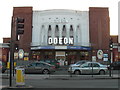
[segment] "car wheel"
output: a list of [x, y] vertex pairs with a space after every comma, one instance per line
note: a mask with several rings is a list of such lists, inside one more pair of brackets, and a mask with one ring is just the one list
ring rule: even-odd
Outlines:
[[50, 73], [49, 70], [45, 69], [45, 71], [44, 69], [42, 73], [45, 74], [49, 74]]
[[99, 73], [101, 75], [105, 75], [105, 71], [104, 70], [100, 70]]
[[5, 73], [6, 70], [4, 69], [2, 69], [2, 73]]
[[80, 75], [82, 73], [78, 70], [77, 70], [73, 73], [76, 75]]
[[5, 70], [2, 70], [2, 73], [5, 73]]

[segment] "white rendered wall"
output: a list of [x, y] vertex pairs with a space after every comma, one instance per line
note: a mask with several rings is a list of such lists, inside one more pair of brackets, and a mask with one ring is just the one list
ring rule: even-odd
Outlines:
[[[69, 30], [71, 24], [72, 25], [74, 29], [73, 33], [74, 37], [74, 42], [75, 40], [74, 45], [77, 46], [89, 46], [89, 12], [87, 11], [81, 11], [65, 10], [47, 10], [45, 11], [33, 11], [33, 20], [32, 37], [32, 46], [46, 46], [48, 45], [47, 41], [48, 37], [47, 38], [48, 32], [47, 34], [49, 25], [51, 25], [52, 29], [52, 37], [55, 37], [54, 32], [55, 32], [54, 29], [55, 31], [55, 26], [58, 25], [60, 30], [63, 25], [65, 25], [67, 30], [66, 34]], [[61, 33], [59, 33], [59, 36], [61, 36]], [[68, 33], [67, 36], [69, 37]], [[79, 28], [76, 27], [79, 26]]]

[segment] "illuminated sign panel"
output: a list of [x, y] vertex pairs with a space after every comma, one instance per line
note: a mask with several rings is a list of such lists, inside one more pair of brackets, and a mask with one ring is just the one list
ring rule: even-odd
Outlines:
[[48, 40], [48, 44], [57, 44], [61, 45], [65, 44], [65, 45], [69, 44], [73, 44], [73, 38], [65, 38], [67, 37], [63, 38], [56, 38], [58, 37], [54, 38], [49, 37]]

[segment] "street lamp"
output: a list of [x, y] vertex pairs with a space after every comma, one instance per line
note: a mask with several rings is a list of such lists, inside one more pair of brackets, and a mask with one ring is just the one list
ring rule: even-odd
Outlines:
[[[16, 18], [12, 17], [11, 24], [11, 35], [10, 48], [10, 70], [9, 83], [10, 88], [12, 85], [12, 67], [13, 69], [13, 77], [14, 75], [14, 57], [15, 45], [15, 41], [18, 41], [18, 36], [19, 34], [23, 34], [24, 32], [24, 19], [19, 17]], [[15, 33], [16, 39], [14, 37], [14, 28], [13, 30], [14, 26], [13, 28], [14, 25], [13, 25], [15, 22], [15, 27], [16, 35]], [[14, 22], [14, 20], [15, 20], [15, 21]]]
[[110, 38], [109, 43], [109, 56], [110, 54], [109, 59], [110, 66], [109, 69], [109, 75], [111, 78], [111, 60], [112, 58], [111, 57], [112, 53], [111, 55], [113, 48], [113, 43], [112, 38]]

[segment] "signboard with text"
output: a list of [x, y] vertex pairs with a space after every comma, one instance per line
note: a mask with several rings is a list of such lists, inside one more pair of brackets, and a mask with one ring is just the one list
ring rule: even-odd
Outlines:
[[18, 55], [21, 60], [24, 56], [24, 52], [23, 49], [19, 49], [18, 54]]
[[97, 55], [98, 59], [102, 59], [103, 57], [103, 51], [102, 50], [98, 50]]

